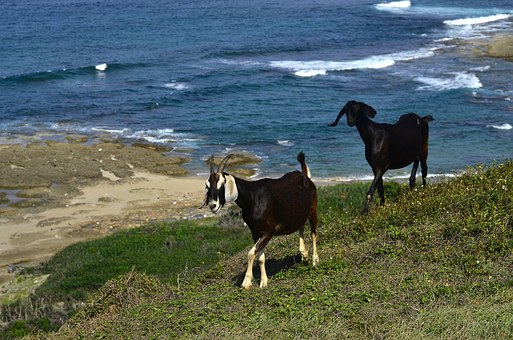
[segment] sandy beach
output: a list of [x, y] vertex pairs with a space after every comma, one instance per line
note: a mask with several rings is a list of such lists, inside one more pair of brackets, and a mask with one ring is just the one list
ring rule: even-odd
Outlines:
[[[0, 285], [10, 281], [21, 267], [37, 265], [68, 245], [84, 240], [101, 237], [117, 230], [152, 222], [202, 217], [211, 213], [200, 209], [205, 179], [181, 175], [169, 175], [155, 171], [155, 163], [161, 169], [170, 167], [162, 163], [168, 162], [160, 152], [146, 147], [127, 147], [112, 143], [88, 146], [79, 144], [57, 143], [31, 146], [9, 145], [0, 146], [1, 191], [3, 195], [0, 210]], [[71, 174], [60, 177], [45, 176], [47, 165], [43, 159], [50, 159], [55, 172]], [[100, 150], [109, 150], [108, 157], [112, 164], [97, 157], [93, 160], [88, 153]], [[136, 166], [130, 163], [138, 163], [141, 157], [147, 160], [146, 166]], [[80, 163], [89, 163], [94, 166], [88, 169]], [[27, 162], [33, 165], [29, 172]], [[179, 163], [176, 159], [171, 161], [174, 165]], [[70, 149], [74, 156], [69, 160]], [[131, 153], [131, 161], [125, 157]]]

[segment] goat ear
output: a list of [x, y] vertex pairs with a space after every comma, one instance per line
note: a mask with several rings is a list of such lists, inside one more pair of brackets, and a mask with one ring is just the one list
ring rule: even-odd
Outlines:
[[226, 174], [225, 176], [226, 182], [224, 186], [225, 188], [225, 201], [228, 202], [235, 202], [235, 201], [238, 197], [238, 191], [235, 179], [233, 176]]
[[375, 109], [369, 105], [368, 105], [364, 103], [360, 103], [362, 107], [363, 112], [369, 117], [372, 118], [374, 118], [377, 113]]

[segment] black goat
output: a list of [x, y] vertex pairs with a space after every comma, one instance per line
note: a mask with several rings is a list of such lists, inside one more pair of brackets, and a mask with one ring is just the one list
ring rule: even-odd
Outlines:
[[252, 285], [254, 260], [258, 258], [261, 275], [260, 287], [266, 287], [268, 279], [266, 274], [264, 249], [272, 237], [276, 235], [287, 235], [299, 230], [300, 238], [298, 247], [304, 260], [308, 255], [303, 236], [305, 223], [309, 219], [313, 246], [312, 262], [314, 266], [320, 261], [317, 253], [316, 240], [317, 216], [317, 194], [316, 187], [309, 177], [309, 170], [306, 164], [304, 155], [301, 151], [297, 157], [303, 171], [295, 171], [287, 173], [278, 179], [263, 179], [255, 181], [247, 181], [223, 172], [228, 159], [233, 155], [229, 155], [222, 160], [216, 172], [214, 172], [213, 155], [210, 159], [210, 175], [206, 182], [206, 190], [204, 202], [201, 208], [207, 205], [213, 213], [217, 213], [228, 202], [235, 202], [241, 209], [244, 222], [249, 226], [255, 243], [248, 254], [248, 266], [242, 286], [246, 289], [250, 289]]
[[428, 122], [434, 119], [429, 115], [421, 117], [414, 113], [409, 113], [401, 116], [396, 124], [378, 124], [371, 120], [376, 114], [375, 109], [365, 103], [349, 100], [339, 113], [336, 120], [328, 126], [336, 126], [343, 115], [347, 115], [347, 122], [350, 127], [356, 126], [365, 145], [365, 156], [374, 173], [374, 178], [367, 194], [363, 213], [366, 213], [374, 192], [377, 186], [381, 205], [384, 205], [383, 174], [390, 169], [398, 169], [414, 163], [409, 180], [410, 189], [414, 188], [416, 174], [419, 162], [421, 163], [423, 185], [426, 186], [429, 127]]

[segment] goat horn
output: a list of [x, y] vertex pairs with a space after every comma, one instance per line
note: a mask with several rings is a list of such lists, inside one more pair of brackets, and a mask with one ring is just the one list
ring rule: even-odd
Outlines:
[[211, 174], [214, 173], [214, 155], [211, 155], [210, 159], [209, 157], [210, 163], [210, 172]]
[[228, 154], [220, 163], [217, 172], [219, 173], [223, 172], [228, 160], [234, 155], [232, 154]]

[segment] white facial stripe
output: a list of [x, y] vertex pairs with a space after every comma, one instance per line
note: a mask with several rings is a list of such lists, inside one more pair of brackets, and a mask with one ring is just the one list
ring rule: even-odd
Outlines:
[[223, 185], [225, 184], [226, 180], [223, 174], [219, 174], [219, 179], [217, 183], [217, 190], [220, 190]]

